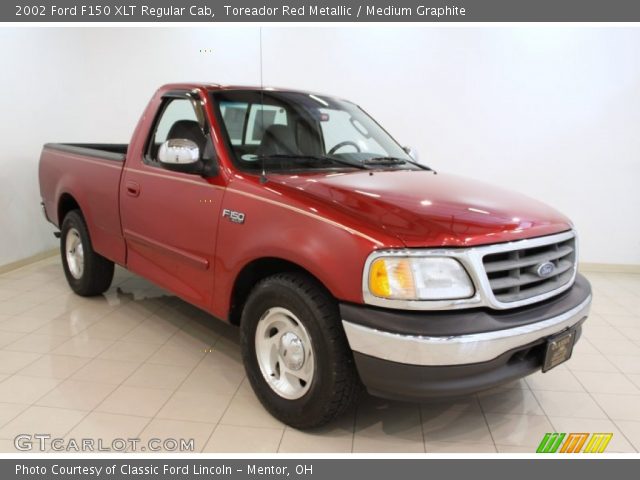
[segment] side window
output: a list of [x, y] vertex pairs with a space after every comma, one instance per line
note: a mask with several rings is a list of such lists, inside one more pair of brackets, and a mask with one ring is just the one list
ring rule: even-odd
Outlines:
[[246, 114], [248, 107], [248, 103], [230, 102], [220, 102], [220, 108], [221, 114], [232, 145], [242, 145]]
[[293, 113], [281, 106], [247, 102], [219, 101], [219, 110], [232, 147], [237, 157], [247, 160], [254, 157], [263, 140], [266, 130], [273, 125], [282, 125], [290, 129], [292, 134], [302, 135], [308, 132], [296, 133], [294, 129], [296, 124]]
[[160, 117], [156, 123], [148, 146], [146, 159], [149, 163], [156, 164], [158, 151], [162, 143], [171, 138], [187, 138], [196, 142], [201, 148], [201, 152], [203, 147], [205, 138], [200, 130], [196, 114], [193, 108], [191, 100], [179, 98], [168, 100], [163, 109]]
[[288, 125], [287, 111], [281, 107], [272, 105], [252, 104], [237, 102], [220, 102], [220, 111], [232, 145], [237, 146], [255, 146], [260, 145], [265, 131], [268, 127], [275, 124], [282, 125]]
[[250, 109], [246, 134], [245, 140], [245, 144], [250, 145], [259, 145], [267, 128], [274, 124], [281, 125], [288, 125], [287, 112], [284, 108], [271, 105], [253, 104]]

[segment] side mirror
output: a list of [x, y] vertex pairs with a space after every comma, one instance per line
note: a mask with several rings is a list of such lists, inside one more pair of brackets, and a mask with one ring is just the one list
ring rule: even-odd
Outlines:
[[158, 153], [158, 159], [164, 168], [171, 170], [188, 173], [197, 173], [201, 168], [202, 164], [200, 161], [200, 153], [198, 145], [193, 141], [186, 139], [169, 139], [160, 146]]
[[404, 146], [403, 149], [415, 162], [419, 162], [419, 157], [418, 153], [416, 149], [410, 146]]

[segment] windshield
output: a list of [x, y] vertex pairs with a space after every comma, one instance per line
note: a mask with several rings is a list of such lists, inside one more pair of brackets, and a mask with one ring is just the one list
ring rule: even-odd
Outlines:
[[212, 93], [219, 122], [224, 128], [227, 141], [238, 167], [247, 170], [287, 170], [333, 169], [358, 168], [419, 169], [405, 151], [370, 117], [361, 109], [352, 103], [328, 97], [296, 92], [236, 90]]

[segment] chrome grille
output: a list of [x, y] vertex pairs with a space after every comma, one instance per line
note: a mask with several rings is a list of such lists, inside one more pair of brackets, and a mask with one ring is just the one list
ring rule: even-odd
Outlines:
[[[574, 278], [576, 266], [576, 245], [575, 236], [568, 239], [535, 246], [528, 248], [519, 248], [486, 254], [483, 258], [483, 264], [492, 291], [497, 301], [505, 303], [515, 302], [535, 297], [551, 292], [564, 286]], [[551, 263], [554, 270], [545, 276], [539, 274], [538, 270], [543, 264]]]

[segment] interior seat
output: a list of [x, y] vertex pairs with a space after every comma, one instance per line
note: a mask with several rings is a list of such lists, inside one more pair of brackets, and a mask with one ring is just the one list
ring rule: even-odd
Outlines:
[[285, 125], [273, 124], [268, 127], [265, 132], [261, 141], [261, 143], [256, 152], [256, 154], [260, 156], [279, 155], [287, 155], [298, 154], [299, 151], [295, 137], [292, 131]]
[[168, 133], [167, 139], [185, 139], [193, 141], [199, 148], [201, 155], [203, 154], [206, 143], [206, 138], [198, 122], [193, 120], [178, 120], [173, 124]]
[[309, 155], [315, 155], [320, 156], [324, 155], [321, 138], [319, 134], [319, 127], [314, 129], [312, 124], [305, 120], [301, 119], [296, 122], [296, 133], [297, 143], [299, 147], [299, 151]]

